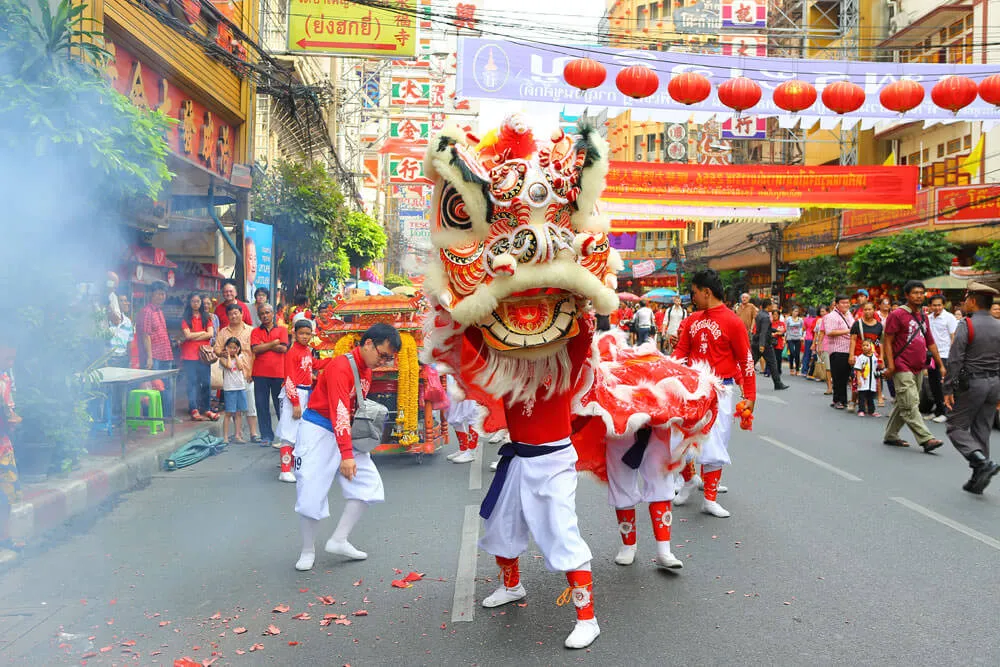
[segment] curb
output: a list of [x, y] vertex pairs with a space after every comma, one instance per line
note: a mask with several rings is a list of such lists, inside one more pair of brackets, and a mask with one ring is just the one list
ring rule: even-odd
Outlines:
[[[169, 456], [198, 432], [207, 429], [215, 435], [221, 434], [221, 424], [206, 425], [201, 428], [178, 434], [161, 442], [128, 455], [124, 458], [108, 458], [106, 462], [84, 471], [79, 477], [59, 482], [49, 482], [50, 486], [35, 492], [28, 490], [24, 501], [12, 506], [8, 526], [10, 537], [18, 541], [31, 542], [50, 530], [77, 516], [97, 507], [109, 499], [143, 485], [163, 469], [163, 463]], [[98, 463], [98, 457], [92, 457], [86, 463]]]

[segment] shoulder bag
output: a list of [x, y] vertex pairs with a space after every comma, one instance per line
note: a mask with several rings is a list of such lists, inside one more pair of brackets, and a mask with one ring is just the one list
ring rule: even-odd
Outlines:
[[353, 353], [347, 353], [347, 357], [354, 377], [357, 400], [357, 407], [352, 420], [351, 433], [353, 449], [363, 453], [369, 453], [381, 443], [384, 427], [388, 414], [388, 408], [376, 401], [365, 398], [362, 388], [359, 373]]

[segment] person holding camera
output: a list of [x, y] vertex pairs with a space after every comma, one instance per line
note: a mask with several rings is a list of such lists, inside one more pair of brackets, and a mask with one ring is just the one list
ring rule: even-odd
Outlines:
[[965, 491], [980, 495], [1000, 469], [1000, 465], [990, 459], [989, 444], [990, 434], [1000, 397], [1000, 321], [990, 315], [992, 299], [1000, 293], [995, 289], [977, 282], [970, 282], [962, 311], [968, 315], [958, 325], [949, 355], [948, 372], [944, 382], [944, 402], [947, 409], [947, 433], [954, 446], [968, 460], [973, 474], [963, 487]]

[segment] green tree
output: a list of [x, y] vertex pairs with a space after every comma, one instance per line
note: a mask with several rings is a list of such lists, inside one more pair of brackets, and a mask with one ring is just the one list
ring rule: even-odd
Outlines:
[[803, 306], [815, 306], [831, 303], [837, 293], [844, 290], [849, 281], [846, 264], [835, 256], [823, 255], [800, 261], [788, 272], [785, 283], [786, 291], [794, 294], [794, 301]]
[[386, 288], [391, 289], [398, 287], [405, 286], [409, 287], [413, 285], [412, 281], [407, 277], [403, 275], [392, 273], [388, 273], [385, 277], [385, 284]]
[[1000, 272], [1000, 239], [987, 246], [979, 247], [977, 251], [977, 261], [975, 268], [986, 271], [995, 272]]
[[947, 273], [957, 246], [947, 240], [943, 232], [919, 231], [908, 230], [898, 234], [876, 238], [856, 250], [849, 263], [849, 272], [852, 278], [860, 284], [873, 285], [888, 284], [894, 286], [900, 286], [909, 280], [923, 280]]
[[383, 228], [378, 223], [365, 213], [353, 211], [348, 214], [344, 241], [342, 245], [348, 256], [352, 268], [358, 270], [383, 257], [387, 244], [387, 237]]
[[277, 242], [276, 266], [279, 280], [289, 294], [305, 294], [312, 301], [320, 297], [326, 285], [331, 279], [343, 282], [350, 267], [345, 265], [346, 256], [340, 245], [344, 237], [346, 213], [343, 196], [337, 184], [319, 163], [309, 166], [289, 161], [279, 161], [270, 167], [264, 176], [255, 180], [251, 197], [254, 219], [274, 225]]

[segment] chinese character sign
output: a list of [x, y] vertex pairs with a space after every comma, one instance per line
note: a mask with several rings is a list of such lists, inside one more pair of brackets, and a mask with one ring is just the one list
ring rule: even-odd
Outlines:
[[292, 52], [304, 52], [391, 57], [413, 57], [417, 42], [415, 19], [416, 0], [394, 0], [392, 9], [373, 8], [369, 5], [343, 0], [290, 0], [289, 9], [288, 49]]
[[411, 142], [428, 140], [430, 135], [430, 122], [428, 118], [415, 118], [395, 117], [390, 120], [390, 137], [402, 139]]
[[424, 177], [423, 168], [423, 161], [420, 157], [404, 155], [390, 155], [389, 160], [389, 183], [396, 184], [429, 184], [430, 180]]
[[751, 34], [723, 34], [718, 37], [721, 45], [721, 54], [728, 56], [746, 56], [767, 57], [767, 38], [765, 35]]
[[765, 0], [722, 0], [721, 15], [723, 28], [756, 29], [765, 29], [767, 25], [767, 9]]
[[429, 78], [409, 77], [393, 77], [391, 87], [390, 106], [417, 106], [428, 107], [430, 103], [431, 92], [431, 86]]
[[723, 122], [721, 136], [725, 139], [766, 139], [767, 131], [766, 119], [761, 117], [746, 114], [732, 117]]

